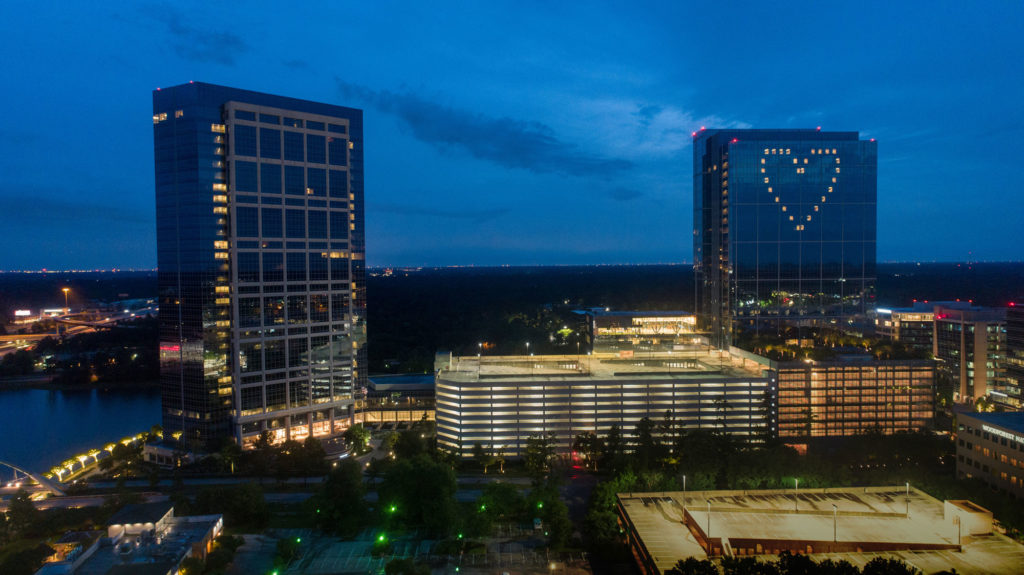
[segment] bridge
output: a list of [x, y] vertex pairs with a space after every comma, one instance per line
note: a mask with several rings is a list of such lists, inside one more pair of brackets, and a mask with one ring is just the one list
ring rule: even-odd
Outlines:
[[20, 467], [5, 461], [0, 461], [0, 466], [8, 467], [27, 476], [38, 484], [47, 491], [56, 496], [64, 496], [64, 490], [56, 483], [48, 479], [41, 474], [30, 472]]

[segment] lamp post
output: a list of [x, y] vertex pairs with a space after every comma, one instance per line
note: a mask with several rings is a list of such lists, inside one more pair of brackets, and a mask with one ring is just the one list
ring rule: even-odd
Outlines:
[[909, 482], [906, 482], [906, 491], [905, 495], [906, 507], [906, 517], [909, 518]]
[[478, 358], [482, 357], [482, 342], [479, 342], [478, 345]]
[[795, 484], [794, 507], [794, 511], [798, 513], [798, 488], [799, 482], [798, 478], [795, 478]]
[[837, 505], [833, 503], [832, 505], [833, 509], [834, 525], [834, 543], [837, 542]]
[[71, 288], [65, 287], [62, 290], [64, 294], [65, 300], [65, 315], [69, 314], [68, 298], [70, 289]]
[[683, 503], [684, 519], [685, 521], [686, 499], [686, 475], [684, 474], [682, 475], [683, 495]]
[[710, 535], [710, 529], [711, 507], [710, 500], [707, 500], [707, 519], [706, 521], [707, 525], [706, 536], [707, 534], [709, 555], [710, 555], [711, 546]]

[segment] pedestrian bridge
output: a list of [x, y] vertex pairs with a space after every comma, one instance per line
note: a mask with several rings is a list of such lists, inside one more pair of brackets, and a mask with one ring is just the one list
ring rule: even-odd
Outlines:
[[14, 464], [0, 460], [0, 466], [7, 467], [16, 471], [24, 474], [55, 496], [64, 496], [64, 491], [59, 484], [44, 477], [43, 474], [31, 472]]

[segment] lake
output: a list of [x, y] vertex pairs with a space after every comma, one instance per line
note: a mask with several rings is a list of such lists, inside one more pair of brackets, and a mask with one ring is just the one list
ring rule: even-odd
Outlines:
[[[92, 449], [100, 449], [108, 443], [148, 430], [160, 421], [160, 391], [152, 388], [143, 390], [84, 390], [64, 391], [33, 389], [0, 390], [0, 461], [9, 462], [36, 472], [45, 472], [69, 458]], [[0, 467], [0, 480], [10, 480], [14, 474], [8, 467]]]

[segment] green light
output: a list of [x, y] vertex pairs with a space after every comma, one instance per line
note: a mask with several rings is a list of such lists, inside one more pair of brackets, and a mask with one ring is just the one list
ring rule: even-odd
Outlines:
[[537, 507], [538, 508], [543, 508], [543, 502], [538, 502]]
[[393, 505], [392, 504], [389, 508], [389, 512], [391, 513], [395, 513], [397, 509], [397, 506]]
[[386, 535], [382, 534], [378, 536], [378, 542], [384, 542], [385, 540], [385, 536]]
[[480, 507], [480, 511], [485, 511], [486, 509], [486, 505], [481, 505]]
[[301, 538], [299, 537], [296, 538], [296, 543], [301, 543]]
[[461, 533], [460, 532], [457, 536], [458, 539], [462, 539], [463, 538], [463, 534]]
[[320, 508], [316, 509], [316, 513], [318, 513], [318, 514], [322, 511], [319, 509]]

